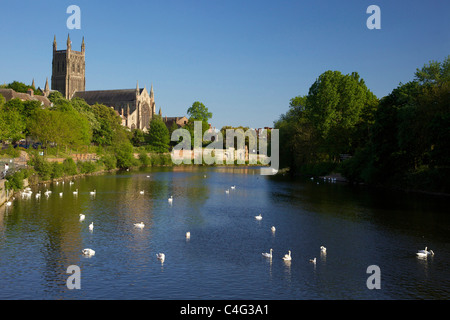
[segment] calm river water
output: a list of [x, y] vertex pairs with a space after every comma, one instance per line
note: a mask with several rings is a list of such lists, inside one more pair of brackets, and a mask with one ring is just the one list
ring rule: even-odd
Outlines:
[[[266, 299], [270, 300], [315, 299], [450, 299], [450, 214], [448, 198], [377, 191], [318, 180], [296, 182], [261, 176], [256, 168], [176, 167], [172, 168], [157, 168], [78, 178], [72, 186], [68, 182], [32, 188], [33, 194], [28, 200], [17, 196], [11, 207], [0, 207], [0, 299]], [[69, 265], [79, 265], [81, 289], [69, 290], [66, 285]], [[380, 289], [369, 290], [367, 267], [378, 265]], [[417, 258], [415, 253], [426, 246], [436, 254], [426, 259]], [[85, 248], [95, 249], [95, 255], [89, 258], [80, 252]], [[290, 249], [292, 260], [286, 263], [282, 258]], [[164, 264], [155, 257], [160, 251], [165, 254]], [[262, 256], [272, 248], [272, 259]], [[146, 224], [142, 230], [133, 225], [139, 222]], [[43, 195], [37, 200], [35, 195], [40, 189]], [[327, 248], [326, 254], [319, 252], [322, 245]], [[85, 221], [79, 221], [79, 214], [85, 214]], [[53, 192], [47, 197], [43, 194], [47, 189]], [[92, 221], [95, 227], [91, 232], [88, 227]], [[254, 219], [261, 213], [262, 220]], [[95, 197], [89, 193], [96, 189]], [[78, 188], [78, 196], [72, 195]], [[173, 195], [172, 204], [167, 201]]]

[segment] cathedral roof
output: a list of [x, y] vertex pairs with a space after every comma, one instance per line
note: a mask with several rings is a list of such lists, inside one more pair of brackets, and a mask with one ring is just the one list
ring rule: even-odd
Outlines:
[[[75, 92], [74, 97], [78, 97], [84, 99], [87, 103], [91, 105], [97, 103], [101, 103], [106, 104], [110, 103], [113, 104], [120, 101], [130, 101], [128, 102], [136, 101], [136, 89], [120, 89], [116, 90], [109, 90], [87, 91], [79, 91]], [[144, 88], [139, 89], [139, 93], [143, 92]]]

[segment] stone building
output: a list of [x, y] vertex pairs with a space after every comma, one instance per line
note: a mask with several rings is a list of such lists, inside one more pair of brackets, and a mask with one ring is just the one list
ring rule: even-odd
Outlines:
[[60, 92], [67, 99], [71, 99], [73, 95], [76, 91], [85, 91], [85, 49], [84, 36], [81, 45], [81, 51], [72, 50], [70, 37], [68, 34], [67, 43], [67, 50], [57, 50], [56, 36], [54, 37], [53, 46], [52, 74], [51, 83], [51, 88]]
[[[178, 128], [183, 127], [188, 123], [188, 118], [184, 117], [186, 116], [174, 117], [170, 117], [164, 116], [166, 117], [162, 117], [163, 122], [165, 123], [168, 129], [170, 129], [173, 125], [174, 121], [175, 122]], [[161, 109], [160, 111], [160, 115], [162, 116]]]
[[10, 101], [12, 99], [19, 99], [22, 101], [39, 101], [42, 107], [48, 107], [52, 106], [52, 103], [48, 100], [47, 96], [34, 95], [34, 90], [30, 89], [29, 88], [27, 93], [25, 93], [17, 92], [12, 89], [6, 89], [0, 88], [0, 94], [4, 97], [6, 102]]
[[[84, 99], [90, 106], [97, 103], [103, 104], [114, 109], [122, 119], [122, 124], [131, 129], [140, 129], [148, 132], [150, 123], [156, 113], [155, 110], [156, 107], [153, 89], [152, 85], [149, 93], [145, 87], [140, 89], [138, 84], [135, 89], [102, 90], [86, 91], [85, 62], [85, 47], [84, 36], [81, 45], [81, 51], [72, 50], [70, 38], [68, 34], [66, 50], [57, 50], [56, 36], [54, 37], [53, 46], [52, 77], [51, 86], [52, 90], [57, 90], [67, 99], [71, 99], [77, 97]], [[183, 117], [167, 118], [166, 116], [165, 122], [167, 126], [171, 126], [174, 121], [180, 127], [184, 126], [187, 122], [187, 118]], [[48, 88], [48, 82], [44, 90], [44, 95], [47, 96], [51, 92]], [[158, 114], [162, 117], [161, 108]]]
[[153, 86], [152, 86], [149, 94], [146, 88], [139, 88], [138, 83], [135, 89], [104, 90], [92, 91], [79, 91], [75, 92], [73, 97], [78, 97], [83, 99], [90, 105], [98, 103], [111, 107], [121, 116], [123, 125], [131, 129], [140, 129], [144, 131], [148, 131], [150, 122], [155, 114], [155, 104]]

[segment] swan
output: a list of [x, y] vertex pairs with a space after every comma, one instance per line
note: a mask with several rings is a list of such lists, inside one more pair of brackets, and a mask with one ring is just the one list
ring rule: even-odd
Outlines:
[[92, 231], [93, 231], [94, 225], [92, 221], [91, 224], [89, 226], [89, 230]]
[[70, 180], [69, 185], [73, 185], [74, 183], [75, 182], [71, 181]]
[[78, 195], [78, 189], [75, 190], [77, 191], [73, 191], [73, 195]]
[[10, 202], [9, 200], [7, 203], [6, 201], [6, 206], [11, 206], [12, 204], [11, 200]]
[[428, 251], [427, 252], [427, 248], [426, 246], [424, 250], [420, 250], [415, 254], [419, 257], [423, 257], [422, 258], [429, 256], [428, 255], [434, 256], [434, 252], [432, 250]]
[[285, 254], [285, 255], [282, 259], [286, 261], [290, 261], [291, 259], [291, 252], [289, 249], [288, 254]]
[[83, 214], [79, 214], [79, 218], [80, 216], [79, 220], [80, 222], [84, 220], [85, 219], [85, 215]]
[[40, 190], [37, 194], [36, 192], [35, 198], [38, 199], [41, 197], [41, 191]]
[[63, 197], [63, 192], [60, 192], [59, 195], [61, 197]]
[[186, 232], [186, 239], [190, 239], [190, 232], [188, 232], [190, 231]]
[[44, 195], [48, 197], [51, 193], [52, 192], [47, 189], [44, 193]]
[[96, 195], [96, 190], [92, 191], [90, 191], [90, 195]]
[[93, 249], [87, 248], [85, 249], [83, 249], [82, 252], [84, 255], [91, 256], [95, 255], [95, 251]]
[[272, 258], [272, 253], [273, 249], [271, 248], [269, 253], [262, 253], [263, 256], [268, 258]]
[[139, 194], [144, 194], [144, 190], [143, 190], [139, 192], [141, 193]]
[[275, 232], [276, 230], [275, 226], [272, 226], [271, 229], [272, 232]]
[[161, 260], [159, 261], [164, 262], [165, 258], [165, 254], [163, 253], [159, 253], [157, 254], [156, 255], [158, 260]]
[[257, 217], [256, 215], [255, 218], [257, 220], [262, 220], [262, 217], [260, 213]]
[[228, 189], [224, 191], [226, 192], [224, 193], [229, 194], [229, 189]]
[[235, 185], [234, 185], [230, 187], [232, 188], [231, 189], [235, 190], [233, 189], [235, 189]]
[[171, 195], [168, 199], [168, 202], [171, 203], [173, 202], [173, 198]]
[[138, 223], [135, 223], [134, 226], [138, 228], [142, 228], [141, 229], [145, 227], [145, 224], [142, 222]]
[[308, 261], [315, 264], [316, 262], [316, 258], [312, 258], [314, 259], [311, 259]]
[[320, 250], [322, 253], [326, 253], [326, 247], [322, 246], [320, 246]]

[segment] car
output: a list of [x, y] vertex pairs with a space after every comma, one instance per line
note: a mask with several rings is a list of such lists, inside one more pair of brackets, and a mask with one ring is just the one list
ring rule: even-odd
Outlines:
[[45, 148], [41, 142], [37, 142], [35, 143], [31, 146], [35, 149], [42, 148], [40, 149], [45, 149]]

